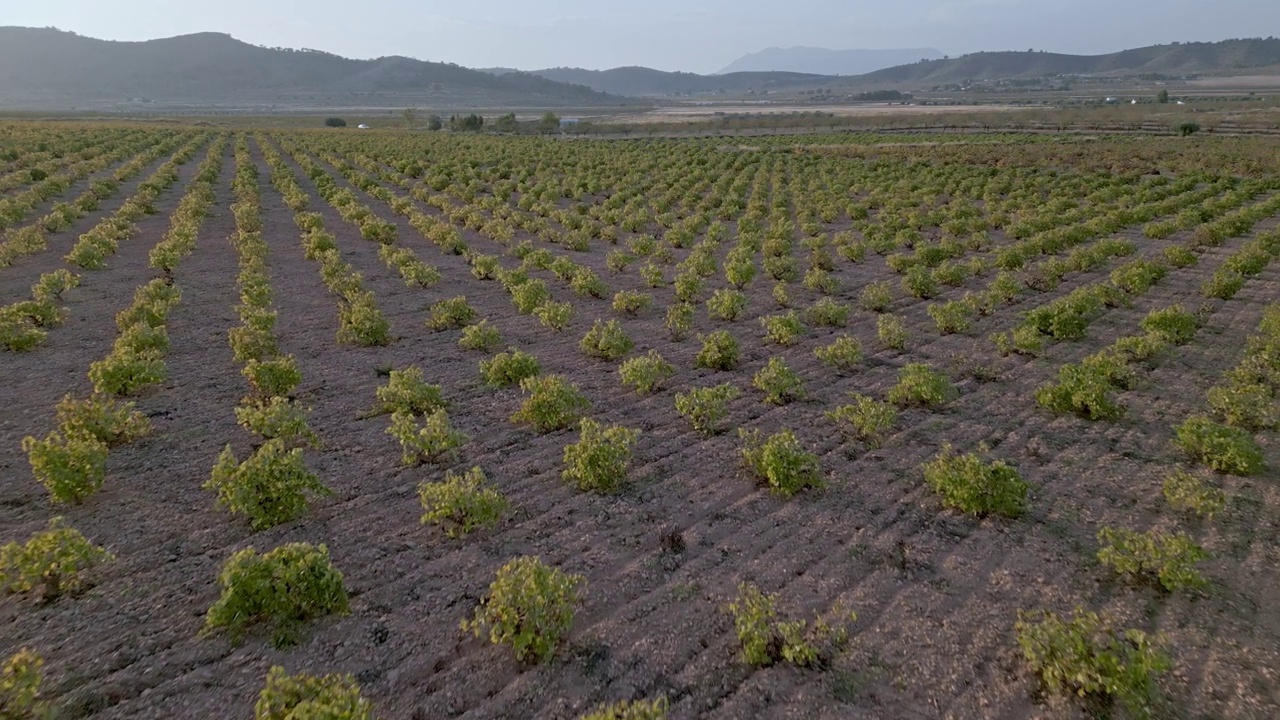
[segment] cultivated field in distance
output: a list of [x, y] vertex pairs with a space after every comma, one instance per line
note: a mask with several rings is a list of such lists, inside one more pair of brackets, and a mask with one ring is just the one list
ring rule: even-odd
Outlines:
[[302, 687], [273, 672], [272, 691], [365, 718], [580, 718], [605, 704], [635, 700], [629, 718], [963, 718], [1088, 717], [1279, 718], [1280, 403], [1280, 150], [1273, 140], [1225, 137], [1088, 138], [1025, 134], [820, 134], [779, 137], [594, 140], [369, 130], [244, 130], [14, 121], [0, 126], [0, 366], [7, 381], [0, 427], [0, 658], [0, 707], [36, 687], [57, 718], [249, 718], [255, 709], [269, 669], [344, 676]]

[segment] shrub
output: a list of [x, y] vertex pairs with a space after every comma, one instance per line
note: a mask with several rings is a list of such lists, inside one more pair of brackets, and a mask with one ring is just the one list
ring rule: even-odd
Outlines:
[[847, 335], [839, 335], [831, 344], [816, 348], [814, 352], [819, 361], [841, 373], [850, 373], [863, 362], [863, 350], [861, 344], [853, 338]]
[[850, 311], [849, 306], [836, 302], [833, 298], [825, 297], [815, 302], [806, 312], [806, 319], [809, 324], [817, 326], [836, 327], [846, 327]]
[[931, 408], [938, 408], [952, 401], [957, 394], [955, 389], [947, 377], [933, 370], [926, 363], [909, 363], [900, 369], [898, 375], [898, 383], [888, 391], [888, 401], [901, 406], [919, 406]]
[[983, 516], [995, 514], [1015, 518], [1023, 512], [1029, 487], [1014, 469], [1000, 460], [986, 465], [976, 453], [957, 455], [948, 444], [933, 461], [923, 465], [924, 478], [933, 490], [941, 495], [945, 505], [963, 512]]
[[879, 313], [886, 310], [893, 300], [891, 286], [888, 281], [879, 281], [865, 285], [859, 296], [859, 304], [863, 309]]
[[1193, 460], [1201, 463], [1219, 472], [1242, 476], [1249, 476], [1261, 472], [1264, 467], [1262, 453], [1255, 441], [1246, 431], [1218, 424], [1204, 416], [1197, 415], [1189, 418], [1176, 429], [1176, 444]]
[[726, 289], [720, 289], [715, 291], [705, 303], [709, 314], [712, 318], [731, 322], [737, 319], [746, 308], [746, 297], [741, 291]]
[[962, 333], [968, 330], [971, 324], [971, 317], [974, 311], [972, 306], [963, 300], [954, 300], [943, 303], [936, 303], [928, 306], [927, 312], [934, 321], [939, 333], [946, 334]]
[[1118, 631], [1110, 627], [1095, 613], [1087, 613], [1078, 608], [1072, 618], [1064, 620], [1050, 612], [1020, 613], [1015, 627], [1019, 644], [1029, 665], [1049, 691], [1065, 690], [1076, 695], [1119, 700], [1134, 716], [1149, 717], [1157, 677], [1170, 669], [1172, 663], [1158, 647], [1159, 641], [1136, 629]]
[[685, 339], [693, 324], [694, 310], [692, 305], [688, 303], [676, 303], [669, 307], [665, 317], [666, 326], [673, 340], [679, 341]]
[[238, 461], [229, 444], [221, 453], [209, 479], [202, 487], [216, 492], [218, 505], [233, 513], [248, 516], [252, 529], [261, 530], [290, 521], [302, 515], [309, 505], [309, 496], [333, 494], [304, 466], [301, 449], [287, 449], [282, 439], [272, 439], [264, 444], [242, 463]]
[[784, 314], [761, 317], [760, 322], [765, 329], [765, 341], [784, 346], [789, 346], [795, 343], [804, 331], [804, 325], [793, 310]]
[[917, 266], [907, 271], [902, 280], [903, 290], [915, 297], [921, 299], [928, 299], [937, 294], [938, 285], [929, 270], [923, 267]]
[[315, 546], [308, 543], [288, 543], [261, 555], [250, 547], [235, 553], [224, 565], [219, 575], [221, 596], [207, 612], [204, 633], [226, 629], [234, 643], [242, 642], [250, 627], [261, 622], [274, 626], [274, 643], [281, 647], [293, 644], [302, 623], [331, 614], [347, 614], [348, 598], [343, 585], [343, 575], [332, 565], [326, 545]]
[[589, 356], [608, 361], [617, 360], [631, 351], [634, 347], [634, 343], [615, 319], [604, 322], [596, 320], [592, 328], [584, 337], [580, 343], [581, 350]]
[[548, 301], [534, 309], [533, 313], [540, 321], [542, 325], [558, 332], [564, 330], [568, 325], [573, 315], [573, 306], [569, 301], [560, 302]]
[[737, 367], [739, 360], [740, 352], [738, 342], [727, 330], [719, 330], [704, 336], [699, 334], [699, 341], [704, 344], [695, 359], [695, 367], [703, 367], [711, 369], [728, 371]]
[[499, 569], [496, 578], [475, 609], [473, 618], [462, 622], [462, 630], [475, 632], [476, 637], [483, 637], [486, 630], [492, 644], [508, 644], [514, 649], [517, 660], [523, 662], [545, 662], [553, 657], [557, 648], [569, 631], [586, 582], [584, 576], [568, 574], [546, 565], [537, 557], [523, 556], [515, 558]]
[[620, 291], [614, 295], [612, 306], [613, 311], [631, 316], [635, 316], [652, 306], [652, 297], [647, 293], [635, 291]]
[[50, 717], [52, 710], [49, 704], [41, 699], [40, 687], [42, 682], [43, 658], [28, 648], [23, 648], [7, 660], [0, 672], [0, 710], [6, 720], [44, 720]]
[[447, 472], [444, 481], [437, 483], [425, 482], [419, 485], [419, 497], [424, 511], [420, 522], [444, 526], [449, 537], [454, 538], [463, 536], [477, 529], [496, 524], [509, 507], [509, 502], [499, 490], [488, 486], [486, 476], [481, 468], [473, 467], [463, 475]]
[[781, 357], [772, 357], [765, 366], [753, 378], [753, 386], [765, 393], [765, 401], [773, 404], [782, 405], [804, 397], [805, 393], [803, 383], [796, 373], [790, 369]]
[[480, 363], [480, 371], [485, 383], [492, 387], [504, 387], [518, 385], [525, 379], [537, 376], [541, 371], [540, 364], [534, 356], [526, 352], [512, 348]]
[[1280, 421], [1280, 406], [1276, 403], [1272, 388], [1264, 383], [1234, 380], [1212, 387], [1207, 392], [1208, 403], [1213, 412], [1227, 425], [1248, 430], [1273, 429]]
[[690, 421], [696, 431], [709, 435], [716, 433], [718, 424], [727, 412], [727, 403], [740, 396], [741, 391], [730, 384], [726, 383], [711, 387], [692, 388], [686, 393], [678, 393], [675, 397], [675, 406], [678, 413]]
[[1124, 416], [1125, 407], [1114, 400], [1113, 391], [1129, 379], [1127, 367], [1110, 365], [1110, 361], [1098, 359], [1091, 362], [1088, 358], [1080, 364], [1066, 364], [1060, 368], [1057, 382], [1040, 387], [1036, 392], [1036, 400], [1042, 407], [1060, 413], [1073, 413], [1091, 420], [1114, 420]]
[[461, 349], [491, 352], [501, 345], [501, 336], [497, 328], [493, 326], [485, 319], [475, 324], [464, 327], [458, 343]]
[[235, 410], [237, 421], [243, 427], [268, 439], [280, 439], [287, 444], [303, 443], [315, 446], [319, 445], [319, 438], [306, 423], [309, 409], [288, 398], [276, 396], [263, 400], [248, 398]]
[[460, 328], [470, 324], [475, 320], [477, 313], [468, 303], [464, 296], [457, 296], [452, 298], [436, 302], [430, 306], [426, 323], [427, 327], [432, 330], [437, 331]]
[[1185, 534], [1166, 534], [1153, 529], [1145, 533], [1138, 533], [1122, 528], [1103, 527], [1097, 535], [1101, 547], [1097, 554], [1100, 564], [1114, 569], [1118, 574], [1131, 577], [1142, 577], [1156, 580], [1169, 592], [1188, 587], [1201, 588], [1208, 584], [1204, 577], [1194, 568], [1195, 564], [1209, 555]]
[[620, 701], [616, 703], [599, 706], [588, 713], [579, 717], [578, 720], [667, 720], [668, 702], [664, 696], [653, 700]]
[[649, 260], [640, 266], [638, 271], [641, 278], [645, 283], [647, 287], [656, 288], [664, 286], [666, 282], [662, 269]]
[[511, 289], [512, 300], [518, 312], [522, 314], [530, 314], [538, 307], [544, 303], [550, 301], [551, 297], [545, 282], [540, 279], [530, 279]]
[[734, 618], [735, 629], [742, 648], [742, 659], [751, 666], [766, 667], [781, 661], [789, 662], [800, 667], [813, 667], [826, 663], [828, 654], [818, 646], [833, 639], [838, 646], [847, 639], [847, 628], [834, 629], [819, 619], [810, 630], [805, 620], [785, 621], [778, 619], [776, 607], [777, 595], [766, 594], [753, 584], [744, 582], [738, 585], [738, 598], [726, 608]]
[[301, 382], [302, 377], [295, 358], [291, 354], [265, 360], [251, 359], [247, 362], [242, 372], [259, 398], [290, 395]]
[[[255, 359], [261, 360], [268, 359], [278, 354], [276, 339], [271, 329], [246, 326], [232, 328], [229, 332], [229, 342], [236, 360], [242, 363]], [[272, 322], [274, 323], [274, 313], [271, 313]]]
[[1168, 475], [1163, 484], [1163, 493], [1167, 503], [1172, 507], [1180, 511], [1191, 512], [1201, 517], [1211, 518], [1226, 507], [1226, 496], [1224, 492], [1199, 477], [1179, 468]]
[[377, 401], [373, 412], [377, 415], [395, 413], [403, 413], [411, 415], [420, 415], [430, 413], [447, 407], [447, 403], [443, 397], [442, 386], [425, 382], [422, 370], [414, 365], [402, 370], [391, 370], [386, 384], [375, 389]]
[[341, 344], [354, 344], [364, 347], [385, 346], [391, 342], [390, 324], [376, 304], [372, 292], [362, 291], [345, 299], [339, 305], [339, 329], [336, 341]]
[[843, 426], [847, 424], [859, 438], [872, 447], [879, 447], [885, 433], [893, 427], [897, 420], [897, 410], [892, 404], [875, 400], [874, 398], [851, 392], [852, 403], [838, 407], [825, 413], [827, 417]]
[[35, 326], [34, 320], [24, 313], [14, 311], [11, 307], [0, 308], [0, 345], [11, 352], [23, 352], [33, 349], [42, 343], [47, 336], [47, 331]]
[[335, 128], [342, 127], [346, 127], [347, 125], [346, 121], [342, 118], [334, 117], [329, 117], [325, 119], [324, 123], [326, 127], [331, 127]]
[[758, 430], [747, 431], [740, 428], [739, 435], [744, 444], [742, 454], [747, 467], [775, 493], [785, 497], [790, 497], [807, 487], [822, 487], [820, 463], [816, 455], [804, 451], [799, 441], [790, 430], [784, 430], [771, 436], [762, 442]]
[[580, 423], [580, 441], [564, 447], [563, 460], [566, 467], [562, 474], [563, 479], [574, 484], [579, 490], [606, 493], [615, 491], [625, 478], [627, 469], [633, 455], [633, 448], [641, 432], [618, 425], [606, 427], [589, 418], [583, 418]]
[[167, 378], [167, 368], [162, 355], [153, 351], [137, 352], [127, 347], [117, 347], [113, 352], [102, 359], [91, 363], [88, 375], [97, 393], [122, 396], [131, 395], [148, 386], [162, 382]]
[[0, 547], [0, 587], [9, 593], [29, 593], [39, 589], [44, 602], [51, 602], [63, 595], [76, 595], [88, 586], [87, 572], [98, 565], [114, 560], [114, 555], [92, 544], [79, 532], [66, 524], [62, 517], [55, 517], [50, 522], [47, 530], [37, 533], [24, 543], [10, 542]]
[[282, 666], [272, 666], [266, 678], [266, 682], [255, 706], [254, 720], [303, 720], [307, 718], [330, 720], [373, 720], [372, 705], [361, 696], [359, 686], [351, 676], [334, 674], [319, 676], [302, 673], [287, 675]]
[[438, 460], [450, 454], [469, 440], [467, 435], [452, 428], [446, 411], [442, 408], [425, 415], [421, 427], [413, 414], [397, 411], [392, 414], [391, 423], [386, 432], [400, 442], [402, 449], [402, 462], [406, 465], [411, 465]]
[[134, 407], [134, 403], [122, 403], [109, 397], [95, 394], [84, 400], [77, 400], [69, 393], [59, 403], [56, 409], [61, 431], [65, 437], [88, 436], [109, 447], [131, 442], [148, 434], [152, 428], [149, 419]]
[[100, 489], [104, 481], [106, 460], [109, 452], [108, 446], [93, 436], [74, 434], [68, 435], [52, 432], [43, 441], [29, 436], [23, 439], [22, 450], [26, 452], [35, 477], [49, 492], [54, 503], [79, 502]]
[[877, 332], [879, 341], [887, 348], [899, 350], [905, 349], [907, 340], [907, 331], [900, 317], [888, 314], [877, 317]]
[[1129, 262], [1115, 269], [1110, 276], [1112, 284], [1131, 295], [1137, 295], [1143, 293], [1164, 277], [1168, 269], [1161, 261], [1140, 260]]
[[674, 375], [674, 367], [668, 362], [655, 350], [651, 350], [647, 355], [633, 358], [623, 362], [619, 369], [619, 373], [623, 383], [634, 388], [639, 394], [647, 394], [655, 391]]
[[576, 423], [590, 406], [590, 402], [577, 387], [558, 374], [524, 378], [519, 385], [527, 396], [521, 407], [511, 418], [513, 422], [531, 424], [537, 432], [544, 433], [566, 428]]
[[1152, 311], [1142, 320], [1141, 328], [1148, 333], [1159, 336], [1170, 344], [1180, 345], [1187, 343], [1194, 337], [1199, 324], [1195, 316], [1180, 305], [1175, 305], [1170, 307]]

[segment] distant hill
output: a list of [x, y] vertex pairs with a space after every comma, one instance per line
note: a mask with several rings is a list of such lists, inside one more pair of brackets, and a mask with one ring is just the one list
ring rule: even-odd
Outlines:
[[923, 83], [943, 84], [977, 80], [1066, 75], [1225, 74], [1280, 64], [1280, 39], [1240, 39], [1209, 43], [1184, 43], [1150, 46], [1102, 55], [1086, 56], [1041, 52], [980, 52], [956, 58], [921, 62], [879, 70], [856, 78], [859, 83]]
[[859, 75], [924, 59], [938, 59], [943, 57], [943, 53], [933, 48], [871, 50], [867, 49], [836, 50], [812, 47], [800, 47], [782, 48], [773, 47], [754, 53], [750, 53], [735, 60], [718, 73], [781, 71], [823, 75]]
[[676, 95], [704, 95], [724, 92], [739, 94], [751, 91], [760, 92], [779, 89], [820, 85], [831, 79], [825, 76], [785, 72], [743, 72], [720, 75], [701, 75], [693, 73], [661, 71], [643, 67], [621, 67], [602, 71], [573, 68], [557, 68], [533, 71], [533, 74], [558, 82], [582, 85], [600, 92], [637, 97], [658, 97]]
[[83, 107], [139, 99], [160, 103], [308, 106], [331, 107], [423, 104], [434, 107], [616, 105], [624, 101], [581, 86], [568, 85], [527, 73], [495, 75], [450, 64], [421, 61], [403, 57], [354, 60], [319, 51], [270, 49], [247, 44], [222, 33], [204, 33], [140, 42], [103, 41], [53, 29], [0, 27], [0, 102], [9, 107]]

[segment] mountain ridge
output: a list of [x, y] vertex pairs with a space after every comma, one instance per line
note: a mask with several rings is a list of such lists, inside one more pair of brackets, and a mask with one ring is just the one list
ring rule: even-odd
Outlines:
[[939, 59], [944, 57], [942, 52], [934, 48], [862, 49], [833, 49], [804, 46], [794, 46], [788, 48], [772, 47], [744, 55], [736, 59], [715, 74], [719, 75], [737, 72], [755, 72], [782, 71], [835, 76], [860, 75], [895, 66], [912, 63], [922, 59]]

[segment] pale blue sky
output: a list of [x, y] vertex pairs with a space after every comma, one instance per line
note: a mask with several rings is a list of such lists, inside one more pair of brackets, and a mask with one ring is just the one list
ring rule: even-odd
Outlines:
[[402, 0], [215, 0], [203, 3], [156, 0], [12, 0], [0, 13], [0, 25], [51, 26], [109, 40], [140, 40], [203, 31], [220, 31], [257, 45], [318, 48], [351, 57], [402, 55], [475, 67], [504, 66], [531, 69], [555, 66], [576, 66], [600, 69], [623, 65], [644, 65], [666, 70], [714, 72], [742, 54], [773, 46], [807, 45], [834, 48], [935, 47], [946, 53], [1030, 48], [1092, 54], [1157, 43], [1280, 34], [1280, 0], [898, 0], [867, 2], [860, 0], [649, 0], [645, 2], [496, 0], [433, 2]]

